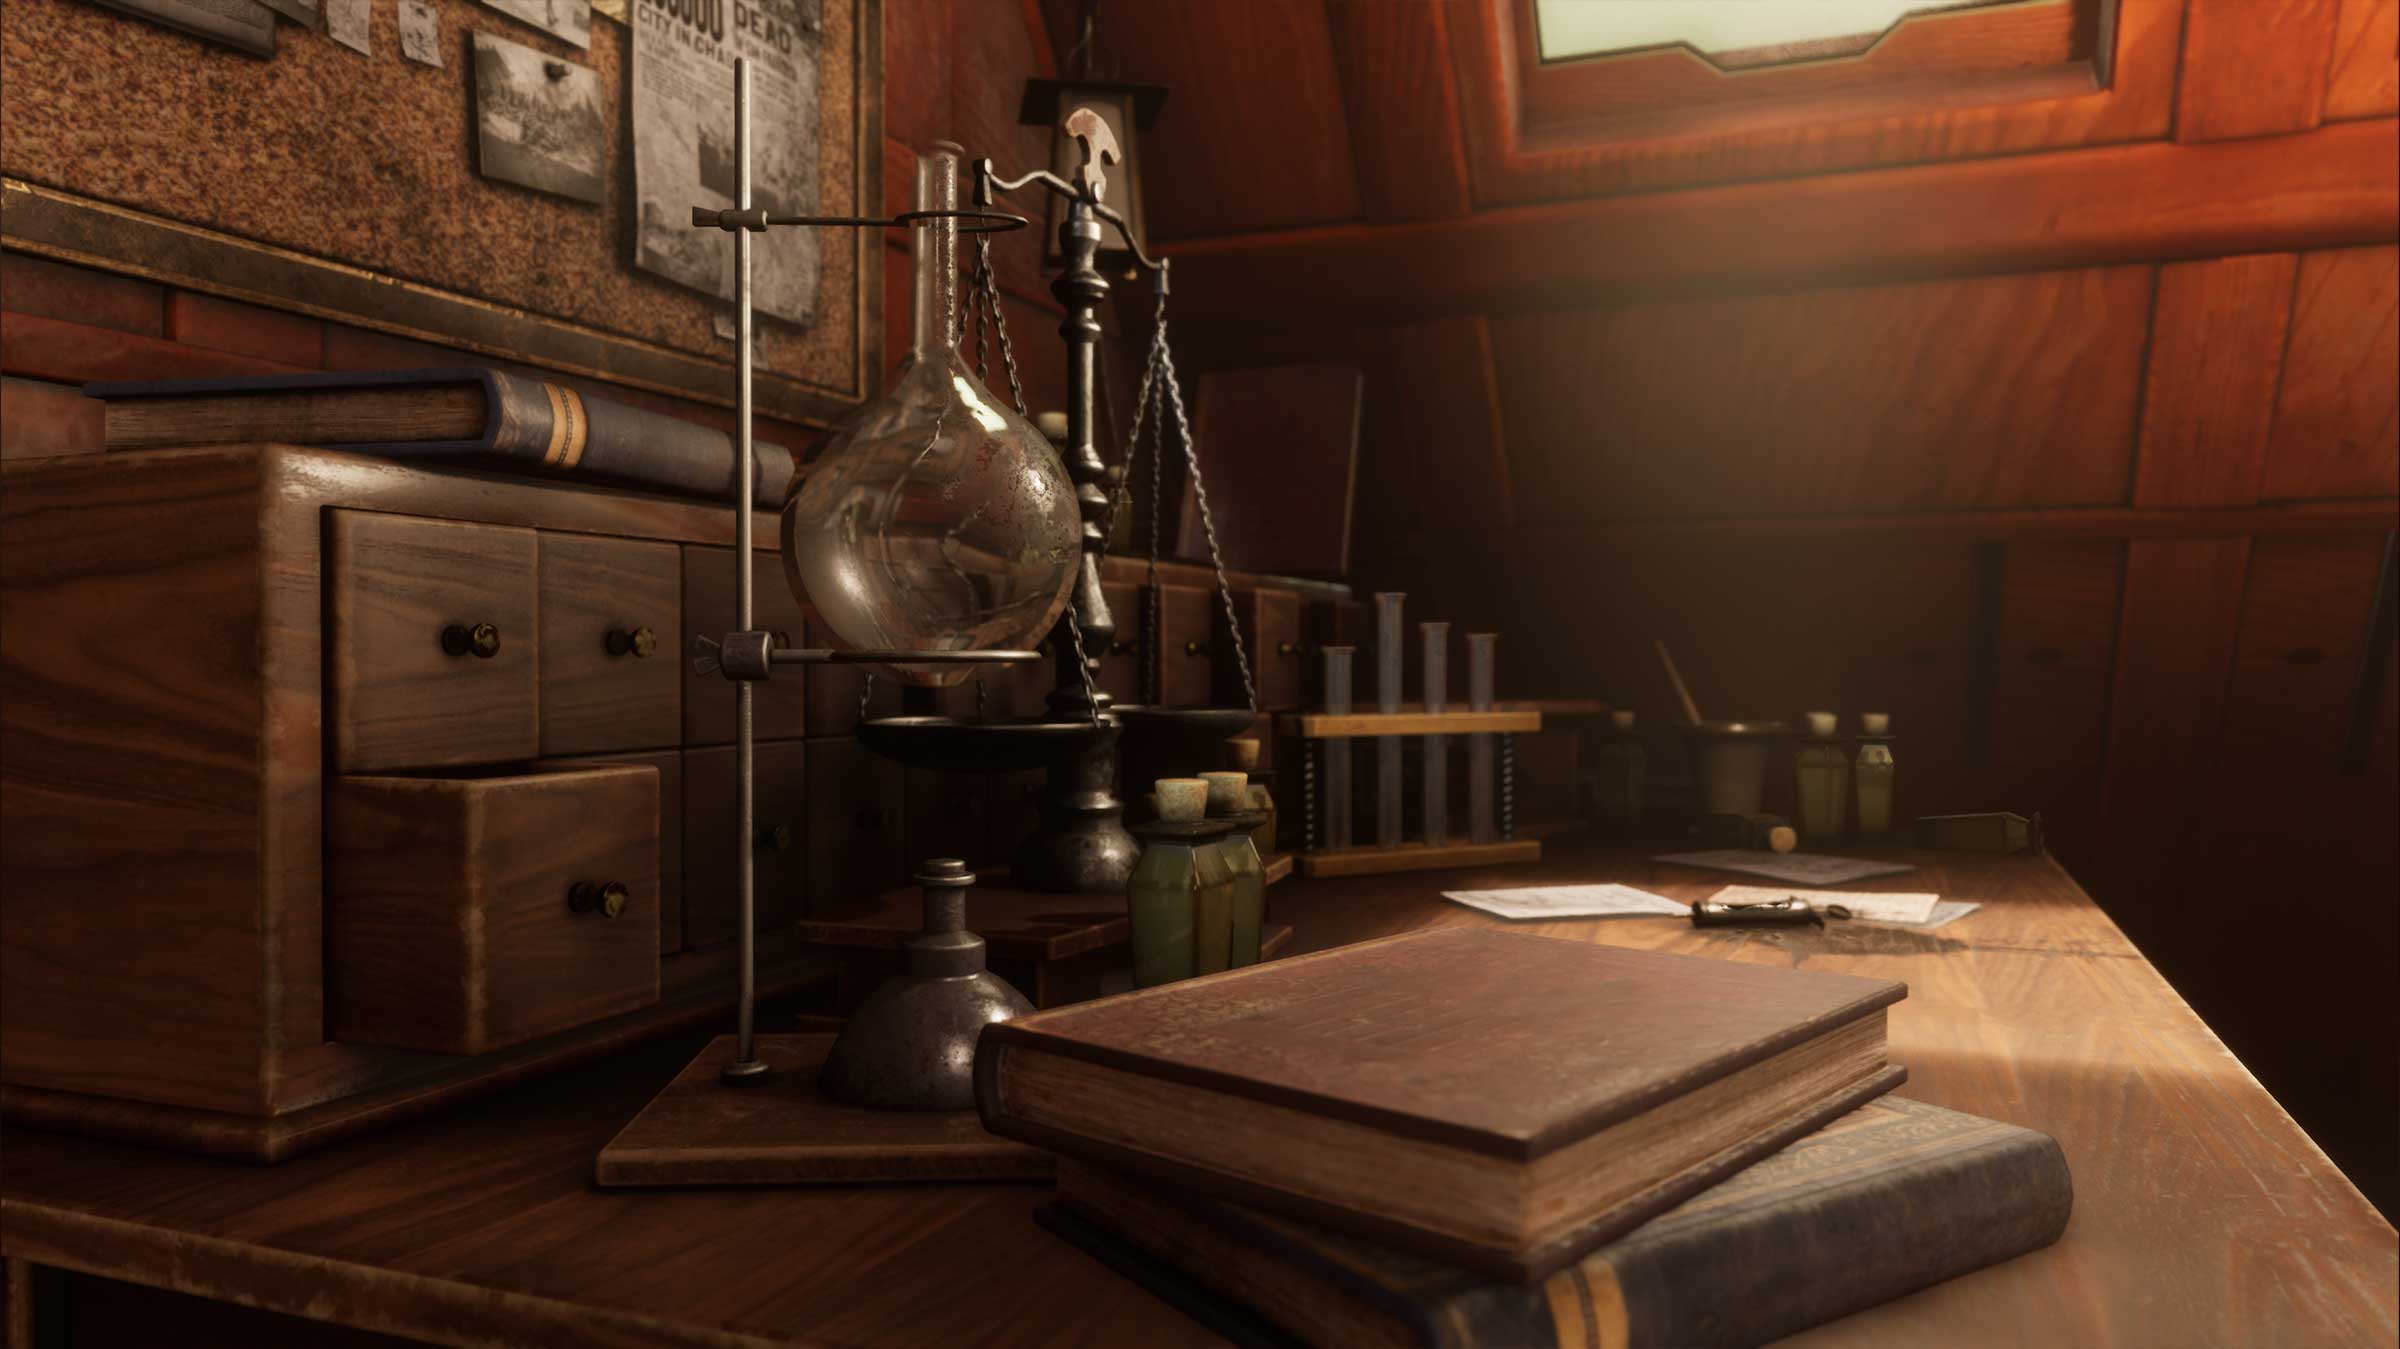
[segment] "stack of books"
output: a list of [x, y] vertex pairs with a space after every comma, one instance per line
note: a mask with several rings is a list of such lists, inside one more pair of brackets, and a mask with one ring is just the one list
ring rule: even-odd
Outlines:
[[987, 1130], [1060, 1153], [1060, 1196], [1045, 1222], [1239, 1341], [1354, 1345], [1742, 1345], [1760, 1343], [2049, 1243], [2064, 1229], [2072, 1197], [2063, 1155], [2046, 1135], [1885, 1096], [1906, 1074], [1886, 1058], [1886, 1014], [1907, 992], [1895, 982], [1610, 948], [1480, 928], [1455, 928], [1376, 941], [1046, 1012], [986, 1029], [977, 1054], [978, 1107]]

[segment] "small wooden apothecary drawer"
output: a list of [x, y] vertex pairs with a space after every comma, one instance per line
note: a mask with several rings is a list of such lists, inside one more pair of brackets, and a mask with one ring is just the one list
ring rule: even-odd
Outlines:
[[327, 713], [335, 766], [344, 773], [429, 768], [530, 759], [537, 753], [537, 537], [528, 529], [340, 510], [330, 512], [325, 551]]
[[328, 1037], [338, 1041], [465, 1055], [484, 1053], [654, 1004], [659, 996], [659, 780], [655, 768], [627, 766], [576, 771], [458, 778], [343, 777], [329, 784], [325, 932]]
[[673, 544], [546, 532], [539, 539], [539, 739], [544, 756], [674, 747], [681, 741], [681, 550]]

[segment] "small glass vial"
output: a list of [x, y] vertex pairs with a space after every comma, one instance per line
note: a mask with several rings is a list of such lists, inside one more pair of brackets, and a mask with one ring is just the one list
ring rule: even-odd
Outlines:
[[1646, 748], [1634, 727], [1635, 715], [1630, 709], [1610, 712], [1611, 730], [1595, 750], [1595, 822], [1606, 835], [1619, 838], [1631, 838], [1641, 831], [1645, 814], [1645, 791], [1647, 775]]
[[1129, 880], [1128, 907], [1133, 933], [1133, 981], [1136, 987], [1150, 987], [1227, 968], [1231, 956], [1234, 878], [1220, 849], [1213, 846], [1236, 829], [1230, 821], [1204, 819], [1207, 784], [1200, 779], [1161, 779], [1155, 787], [1162, 818], [1131, 827], [1144, 846]]
[[1831, 712], [1810, 712], [1806, 716], [1808, 733], [1797, 753], [1798, 821], [1801, 840], [1811, 846], [1838, 840], [1843, 832], [1849, 796], [1849, 763], [1841, 745], [1834, 738], [1838, 730], [1838, 716]]
[[1892, 827], [1895, 767], [1891, 744], [1888, 714], [1870, 713], [1861, 717], [1862, 732], [1855, 767], [1858, 830], [1871, 838], [1890, 834]]

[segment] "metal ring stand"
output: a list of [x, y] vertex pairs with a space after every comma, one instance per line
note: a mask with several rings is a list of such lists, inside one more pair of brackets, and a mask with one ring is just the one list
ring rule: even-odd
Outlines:
[[738, 169], [737, 206], [731, 209], [692, 208], [694, 228], [718, 228], [736, 235], [737, 446], [735, 555], [737, 631], [724, 637], [715, 657], [719, 670], [736, 685], [736, 852], [739, 862], [737, 1053], [721, 1072], [731, 1082], [751, 1081], [765, 1074], [768, 1065], [756, 1055], [755, 878], [750, 842], [754, 835], [754, 682], [770, 677], [774, 665], [877, 663], [934, 664], [1027, 662], [1043, 659], [1037, 651], [790, 650], [774, 648], [770, 634], [754, 629], [753, 524], [756, 464], [753, 434], [753, 321], [752, 235], [774, 226], [894, 229], [933, 219], [956, 219], [962, 232], [983, 233], [1021, 229], [1031, 222], [1024, 216], [991, 209], [913, 210], [888, 218], [773, 214], [752, 205], [751, 73], [747, 57], [735, 61], [735, 134]]

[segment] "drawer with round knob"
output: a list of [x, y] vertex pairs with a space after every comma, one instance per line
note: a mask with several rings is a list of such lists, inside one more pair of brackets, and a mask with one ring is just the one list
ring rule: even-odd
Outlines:
[[327, 723], [336, 767], [345, 773], [434, 768], [529, 759], [538, 751], [537, 535], [529, 529], [344, 510], [330, 511], [325, 553]]
[[539, 539], [539, 677], [540, 749], [545, 756], [673, 747], [681, 741], [683, 678], [675, 649], [681, 634], [681, 550], [673, 544], [546, 532]]
[[659, 998], [659, 774], [652, 767], [616, 766], [563, 772], [504, 772], [472, 777], [341, 777], [328, 782], [324, 952], [329, 1040], [461, 1055], [486, 1053], [653, 1005]]

